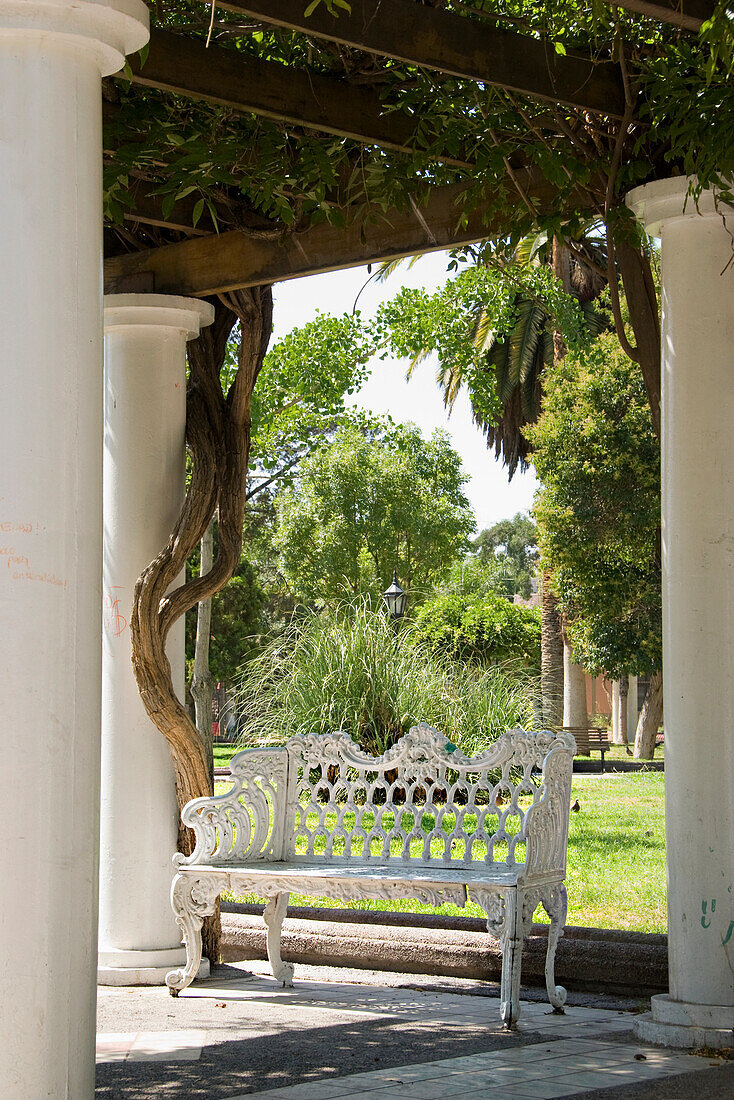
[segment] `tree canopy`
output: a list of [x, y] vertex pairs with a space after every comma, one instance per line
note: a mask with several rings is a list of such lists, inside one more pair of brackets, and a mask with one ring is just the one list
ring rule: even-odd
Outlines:
[[[210, 633], [209, 667], [214, 681], [230, 684], [242, 662], [257, 653], [265, 625], [263, 613], [266, 602], [266, 595], [251, 563], [243, 557], [228, 584], [212, 598], [212, 609]], [[196, 616], [192, 614], [186, 617], [186, 659], [189, 672], [194, 658], [196, 634]]]
[[505, 580], [505, 590], [509, 593], [516, 593], [526, 599], [531, 595], [531, 583], [535, 575], [539, 554], [537, 545], [538, 535], [535, 523], [527, 516], [518, 512], [513, 518], [502, 520], [481, 532], [472, 544], [472, 549], [481, 561], [499, 565]]
[[[316, 446], [332, 438], [338, 427], [350, 424], [367, 427], [370, 421], [367, 415], [346, 404], [346, 398], [357, 390], [367, 377], [366, 363], [373, 351], [373, 340], [368, 328], [362, 324], [359, 313], [338, 317], [319, 312], [314, 319], [295, 329], [276, 342], [267, 353], [252, 397], [252, 440], [250, 457], [249, 496], [280, 484], [284, 478], [294, 473], [299, 461]], [[228, 365], [236, 361], [236, 343], [228, 348]]]
[[302, 462], [296, 485], [278, 496], [279, 526], [276, 541], [286, 577], [294, 593], [308, 602], [367, 592], [382, 593], [396, 569], [404, 588], [418, 594], [453, 561], [464, 554], [474, 525], [474, 516], [462, 488], [466, 480], [458, 454], [452, 448], [445, 433], [437, 431], [428, 441], [411, 425], [390, 429], [381, 441], [371, 440], [356, 428], [340, 428], [332, 444], [320, 448]]
[[540, 614], [538, 610], [517, 606], [504, 597], [495, 593], [461, 593], [455, 592], [438, 595], [425, 601], [417, 611], [411, 629], [416, 641], [428, 645], [432, 650], [452, 658], [483, 664], [499, 664], [508, 663], [538, 673], [540, 668]]
[[648, 673], [661, 668], [661, 578], [658, 545], [660, 514], [660, 449], [650, 425], [645, 393], [639, 370], [622, 352], [614, 336], [607, 333], [581, 352], [571, 352], [548, 372], [543, 415], [530, 432], [534, 448], [534, 463], [542, 484], [534, 509], [542, 552], [552, 571], [552, 582], [568, 621], [568, 632], [577, 660], [591, 671], [609, 673], [613, 678], [629, 672]]
[[[274, 344], [266, 354], [251, 400], [252, 418], [248, 496], [251, 503], [246, 516], [246, 534], [241, 560], [229, 584], [212, 597], [210, 665], [214, 679], [229, 683], [243, 660], [257, 649], [259, 635], [277, 607], [278, 587], [273, 571], [272, 529], [275, 519], [270, 498], [278, 488], [293, 478], [304, 455], [333, 438], [340, 425], [353, 424], [365, 427], [371, 422], [368, 415], [346, 405], [345, 400], [366, 378], [365, 363], [372, 350], [371, 336], [357, 315], [338, 317], [318, 313], [312, 321], [296, 328]], [[236, 330], [228, 345], [221, 375], [225, 393], [237, 375], [238, 335]], [[187, 659], [194, 660], [195, 615], [187, 616]], [[198, 546], [188, 561], [189, 575], [198, 574], [199, 552]], [[263, 582], [269, 582], [267, 594]]]

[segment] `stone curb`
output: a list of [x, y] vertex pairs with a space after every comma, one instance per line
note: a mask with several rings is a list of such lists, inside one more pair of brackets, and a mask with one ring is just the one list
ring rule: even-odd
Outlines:
[[[355, 910], [318, 910], [292, 907], [282, 929], [282, 955], [285, 960], [302, 964], [499, 981], [501, 971], [501, 952], [481, 920]], [[571, 990], [588, 990], [645, 997], [668, 989], [667, 936], [569, 926], [559, 943], [556, 960], [556, 980]], [[266, 959], [266, 946], [262, 907], [222, 903], [222, 962]], [[543, 986], [547, 925], [534, 925], [523, 951], [523, 984]]]

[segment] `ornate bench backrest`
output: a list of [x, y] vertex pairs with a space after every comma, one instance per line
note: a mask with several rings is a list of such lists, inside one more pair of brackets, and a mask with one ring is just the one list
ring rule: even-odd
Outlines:
[[380, 758], [364, 753], [346, 733], [293, 737], [288, 743], [288, 784], [283, 857], [312, 862], [323, 860], [382, 863], [393, 860], [466, 864], [524, 864], [529, 871], [565, 870], [573, 745], [571, 735], [546, 731], [531, 733], [518, 729], [504, 733], [483, 754], [468, 758], [428, 724], [416, 726]]
[[195, 849], [190, 856], [176, 855], [173, 862], [179, 866], [209, 864], [232, 865], [281, 859], [285, 846], [286, 793], [288, 770], [288, 750], [284, 747], [245, 750], [235, 755], [231, 760], [232, 786], [225, 794], [191, 800], [182, 810], [181, 817], [183, 823], [193, 829], [196, 837]]

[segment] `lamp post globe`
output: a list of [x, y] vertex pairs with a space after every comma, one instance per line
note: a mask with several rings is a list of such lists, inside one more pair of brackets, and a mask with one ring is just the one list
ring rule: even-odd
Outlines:
[[399, 584], [396, 571], [394, 571], [391, 584], [387, 590], [383, 593], [383, 597], [390, 619], [396, 621], [403, 617], [405, 612], [407, 601], [407, 594], [403, 588]]

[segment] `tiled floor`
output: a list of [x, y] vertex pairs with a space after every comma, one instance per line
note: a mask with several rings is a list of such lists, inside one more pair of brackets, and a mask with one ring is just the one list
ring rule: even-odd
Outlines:
[[[483, 1095], [533, 1098], [543, 1100], [660, 1077], [707, 1068], [708, 1062], [689, 1056], [631, 1044], [587, 1039], [566, 1039], [554, 1036], [510, 1051], [481, 1054], [360, 1074], [326, 1082], [316, 1082], [247, 1095], [247, 1100], [261, 1097], [265, 1100], [361, 1100], [368, 1097], [378, 1100], [404, 1100], [413, 1096], [417, 1100], [438, 1100], [459, 1095], [477, 1099]], [[245, 1100], [238, 1096], [227, 1100]]]
[[[639, 1044], [632, 1035], [630, 1013], [595, 1008], [569, 1007], [564, 1015], [553, 1014], [546, 1003], [524, 1002], [519, 1027], [520, 1045], [348, 1075], [332, 1075], [266, 1091], [224, 1095], [221, 1089], [212, 1088], [212, 1100], [326, 1100], [377, 1098], [381, 1100], [441, 1100], [445, 1097], [523, 1097], [544, 1100], [650, 1081], [697, 1070], [705, 1071], [717, 1061]], [[305, 1021], [309, 1014], [334, 1015], [335, 1022], [350, 1018], [367, 1023], [387, 1018], [404, 1022], [427, 1021], [440, 1033], [441, 1024], [465, 1025], [467, 1029], [487, 1029], [488, 1047], [499, 1032], [499, 1002], [493, 998], [406, 988], [387, 988], [341, 982], [299, 983], [288, 991], [265, 978], [251, 976], [245, 981], [204, 982], [187, 990], [186, 999], [202, 999], [200, 1007], [251, 1009], [255, 1016], [281, 1011]], [[208, 1047], [222, 1042], [221, 1029], [185, 1029], [98, 1035], [98, 1062], [196, 1062]]]

